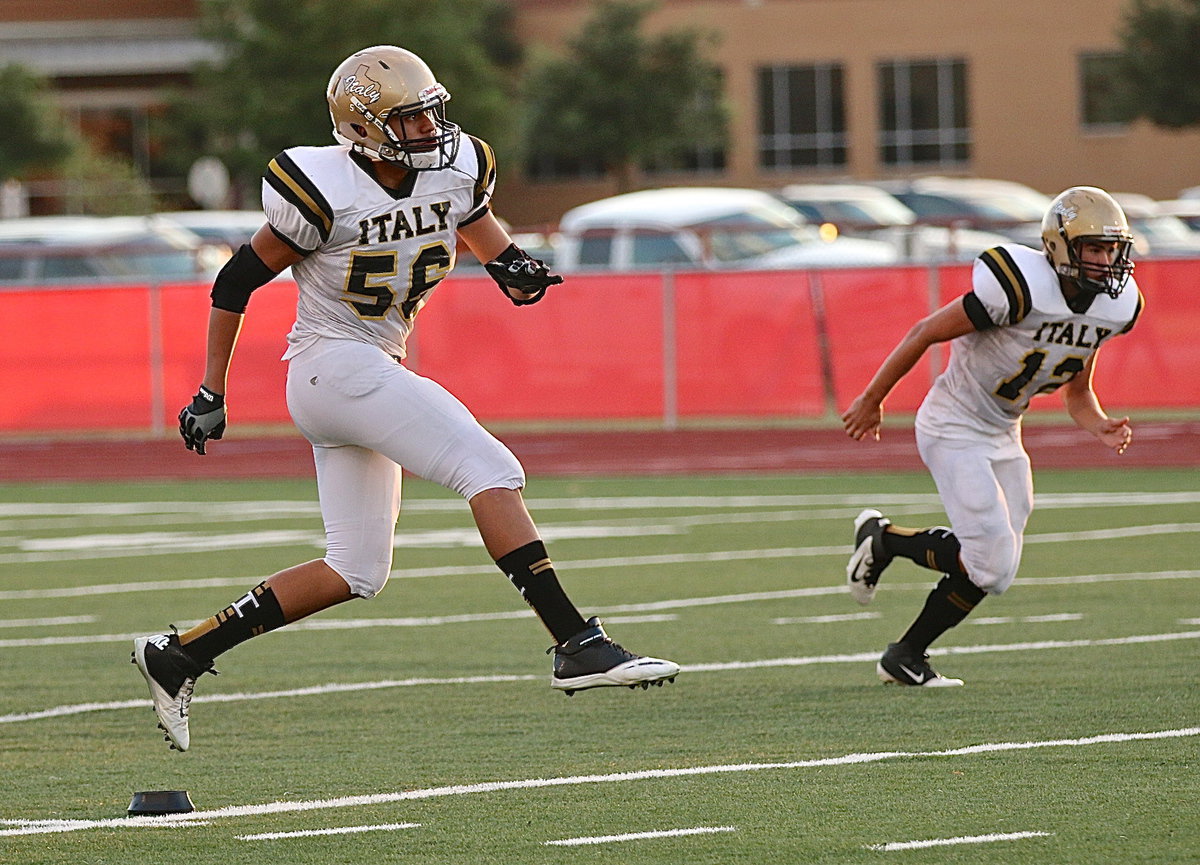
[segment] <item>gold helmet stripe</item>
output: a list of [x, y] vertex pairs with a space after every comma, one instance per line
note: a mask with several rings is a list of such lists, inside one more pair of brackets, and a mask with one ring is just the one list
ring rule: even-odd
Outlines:
[[1009, 324], [1015, 324], [1024, 319], [1031, 309], [1031, 295], [1027, 281], [1007, 250], [1000, 247], [994, 247], [981, 254], [981, 259], [991, 271], [1006, 294], [1009, 304]]
[[286, 153], [281, 153], [269, 163], [265, 179], [280, 195], [294, 205], [307, 220], [316, 227], [323, 241], [328, 239], [333, 223], [333, 210], [322, 194]]

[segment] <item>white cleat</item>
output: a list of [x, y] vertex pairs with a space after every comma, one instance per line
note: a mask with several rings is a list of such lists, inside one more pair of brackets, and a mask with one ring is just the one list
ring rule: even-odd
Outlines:
[[166, 734], [165, 738], [173, 750], [186, 751], [190, 744], [189, 720], [188, 713], [196, 678], [204, 672], [212, 671], [197, 664], [181, 649], [177, 633], [146, 636], [135, 638], [132, 659], [146, 680], [160, 728]]
[[855, 549], [846, 568], [848, 587], [853, 598], [861, 605], [867, 605], [873, 600], [881, 574], [894, 558], [885, 551], [882, 538], [885, 529], [892, 523], [876, 509], [864, 509], [855, 520]]

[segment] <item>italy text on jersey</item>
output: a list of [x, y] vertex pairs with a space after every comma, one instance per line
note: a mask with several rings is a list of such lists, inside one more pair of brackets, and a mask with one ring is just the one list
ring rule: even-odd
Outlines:
[[486, 213], [494, 182], [494, 160], [487, 144], [468, 136], [471, 145], [460, 148], [450, 169], [409, 174], [402, 189], [392, 189], [379, 183], [369, 161], [344, 146], [293, 148], [279, 155], [270, 164], [263, 183], [263, 207], [274, 232], [306, 257], [292, 268], [299, 288], [297, 319], [289, 338], [288, 358], [320, 336], [366, 341], [397, 357], [405, 356], [404, 344], [417, 314], [455, 263], [457, 228]]

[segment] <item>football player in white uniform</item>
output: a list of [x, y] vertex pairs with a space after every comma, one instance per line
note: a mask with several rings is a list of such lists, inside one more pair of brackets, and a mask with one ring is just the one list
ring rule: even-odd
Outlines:
[[635, 655], [610, 640], [597, 618], [585, 621], [564, 592], [522, 497], [525, 475], [517, 459], [444, 388], [404, 367], [405, 341], [417, 314], [455, 263], [457, 238], [463, 239], [514, 305], [536, 303], [560, 278], [515, 246], [489, 207], [496, 175], [493, 149], [448, 121], [443, 108], [451, 96], [419, 57], [396, 46], [376, 46], [356, 53], [339, 65], [328, 84], [327, 97], [337, 146], [289, 148], [269, 162], [262, 187], [266, 224], [235, 254], [213, 283], [205, 377], [197, 395], [180, 413], [180, 431], [188, 448], [204, 455], [206, 442], [224, 435], [226, 377], [250, 293], [290, 266], [299, 290], [295, 323], [288, 337], [287, 403], [294, 422], [312, 445], [327, 546], [326, 556], [277, 573], [213, 616], [184, 633], [163, 633], [135, 639], [133, 658], [148, 684], [160, 725], [173, 749], [189, 748], [188, 707], [197, 676], [212, 669], [213, 658], [241, 642], [352, 598], [370, 598], [382, 589], [390, 571], [401, 493], [401, 467], [456, 491], [467, 500], [487, 551], [555, 638], [551, 686], [567, 693], [600, 686], [663, 684], [680, 672], [675, 662]]
[[844, 429], [852, 439], [879, 438], [883, 402], [894, 386], [935, 343], [952, 341], [948, 367], [935, 381], [915, 417], [918, 449], [936, 484], [951, 526], [916, 529], [896, 527], [876, 509], [863, 510], [855, 521], [854, 551], [846, 570], [851, 593], [862, 604], [870, 603], [883, 570], [897, 555], [944, 574], [910, 628], [882, 654], [876, 672], [885, 682], [932, 687], [962, 685], [962, 680], [940, 676], [930, 667], [926, 649], [940, 635], [963, 620], [987, 594], [1001, 594], [1015, 578], [1033, 497], [1030, 463], [1021, 440], [1021, 419], [1033, 395], [1063, 389], [1065, 407], [1074, 422], [1120, 455], [1133, 437], [1128, 418], [1111, 419], [1102, 409], [1091, 384], [1100, 346], [1132, 328], [1144, 305], [1128, 260], [1133, 237], [1122, 209], [1105, 191], [1092, 187], [1072, 187], [1055, 198], [1042, 221], [1042, 251], [1008, 243], [985, 251], [973, 265], [972, 290], [917, 323], [891, 352], [867, 386], [842, 415]]

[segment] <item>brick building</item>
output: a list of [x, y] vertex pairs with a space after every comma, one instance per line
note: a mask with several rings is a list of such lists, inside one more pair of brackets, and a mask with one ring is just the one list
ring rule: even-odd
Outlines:
[[[730, 145], [724, 152], [695, 153], [691, 170], [642, 177], [643, 185], [731, 185], [774, 189], [791, 182], [828, 179], [876, 179], [934, 174], [1006, 178], [1052, 193], [1081, 182], [1166, 198], [1200, 182], [1200, 129], [1168, 131], [1114, 117], [1105, 99], [1125, 0], [972, 0], [665, 0], [647, 19], [651, 32], [683, 26], [714, 31], [719, 37], [715, 58], [723, 72], [731, 112]], [[52, 77], [62, 104], [85, 132], [147, 165], [150, 151], [145, 117], [170, 86], [186, 82], [190, 65], [215, 54], [196, 34], [197, 0], [10, 0], [0, 5], [0, 63], [18, 60]], [[497, 205], [515, 225], [553, 221], [566, 207], [615, 192], [613, 181], [506, 165]], [[550, 49], [563, 44], [591, 11], [588, 0], [515, 0], [522, 38]]]

